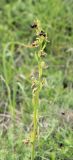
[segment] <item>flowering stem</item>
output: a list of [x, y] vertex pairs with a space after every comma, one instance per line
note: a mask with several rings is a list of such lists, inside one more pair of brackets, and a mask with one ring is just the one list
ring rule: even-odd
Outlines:
[[[38, 134], [38, 116], [39, 100], [39, 95], [43, 85], [42, 75], [44, 64], [45, 64], [43, 60], [42, 61], [42, 57], [46, 56], [45, 55], [44, 49], [46, 45], [46, 36], [45, 31], [44, 33], [41, 29], [40, 23], [38, 21], [37, 24], [38, 25], [32, 25], [33, 28], [35, 28], [36, 33], [36, 37], [38, 34], [38, 38], [36, 38], [36, 40], [34, 44], [36, 44], [35, 47], [38, 46], [40, 47], [38, 48], [39, 50], [37, 54], [36, 53], [37, 65], [38, 70], [37, 68], [38, 77], [37, 78], [35, 72], [34, 75], [32, 77], [32, 96], [33, 112], [33, 129], [31, 137], [32, 141], [31, 139], [32, 148], [31, 155], [31, 160], [34, 160], [35, 158], [35, 152], [36, 142]], [[36, 29], [35, 27], [36, 26]]]

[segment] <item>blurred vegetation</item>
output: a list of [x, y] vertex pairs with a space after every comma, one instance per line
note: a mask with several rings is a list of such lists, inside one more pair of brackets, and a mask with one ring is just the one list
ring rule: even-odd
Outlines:
[[36, 160], [73, 160], [73, 0], [38, 0], [0, 0], [0, 160], [30, 160], [30, 155], [31, 149], [29, 144], [25, 144], [23, 140], [27, 139], [31, 129], [32, 117], [33, 112], [32, 107], [31, 96], [31, 80], [30, 75], [36, 65], [36, 60], [34, 57], [34, 50], [25, 48], [22, 44], [31, 44], [35, 37], [33, 32], [30, 27], [33, 22], [36, 18], [39, 19], [45, 32], [47, 32], [48, 38], [48, 42], [44, 52], [47, 52], [46, 62], [47, 66], [44, 70], [44, 75], [47, 80], [47, 87], [44, 88], [40, 95], [39, 122], [40, 129], [38, 146], [36, 148]]

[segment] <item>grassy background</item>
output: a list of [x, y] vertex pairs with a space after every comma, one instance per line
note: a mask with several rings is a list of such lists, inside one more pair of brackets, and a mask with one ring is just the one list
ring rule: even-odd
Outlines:
[[0, 160], [30, 160], [30, 154], [31, 150], [30, 145], [24, 144], [23, 140], [29, 137], [31, 127], [33, 110], [32, 107], [31, 82], [30, 75], [32, 71], [36, 65], [36, 60], [34, 57], [34, 49], [27, 49], [16, 43], [28, 44], [32, 42], [34, 36], [30, 26], [37, 17], [40, 21], [43, 28], [47, 33], [49, 42], [46, 47], [45, 51], [47, 52], [46, 63], [48, 67], [44, 71], [44, 75], [47, 80], [47, 87], [43, 89], [40, 96], [39, 119], [39, 123], [40, 129], [38, 146], [36, 148], [36, 160], [73, 160], [73, 124], [73, 1], [71, 0], [27, 0], [0, 0]]

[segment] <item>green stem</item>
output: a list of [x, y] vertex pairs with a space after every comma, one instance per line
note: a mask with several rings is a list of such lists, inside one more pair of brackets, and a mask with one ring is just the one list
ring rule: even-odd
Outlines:
[[35, 137], [33, 137], [32, 150], [32, 156], [31, 160], [34, 160], [35, 156], [35, 146], [36, 136], [37, 124], [37, 113], [35, 108], [34, 113], [34, 117], [33, 122], [34, 122], [33, 135]]
[[39, 81], [37, 90], [35, 92], [33, 95], [33, 106], [34, 110], [33, 117], [34, 115], [33, 120], [33, 138], [32, 149], [31, 160], [34, 160], [35, 158], [35, 149], [36, 141], [37, 129], [38, 125], [37, 127], [38, 114], [37, 116], [39, 104], [39, 97], [40, 89], [41, 81], [42, 71], [41, 60], [38, 64], [39, 80], [38, 78], [38, 82]]
[[33, 108], [34, 106], [34, 110], [33, 117], [34, 115], [33, 120], [33, 126], [34, 124], [33, 129], [33, 138], [32, 147], [31, 160], [34, 160], [35, 156], [35, 146], [36, 142], [37, 130], [37, 119], [38, 119], [37, 115], [39, 102], [39, 92], [37, 91], [36, 90], [35, 95], [33, 95], [34, 104]]

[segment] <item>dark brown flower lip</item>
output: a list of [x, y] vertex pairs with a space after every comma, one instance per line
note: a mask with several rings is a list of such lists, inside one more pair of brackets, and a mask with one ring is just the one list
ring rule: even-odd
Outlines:
[[38, 47], [39, 45], [36, 40], [32, 42], [32, 46], [34, 47]]
[[31, 25], [32, 30], [33, 29], [37, 28], [37, 24], [35, 23]]
[[41, 31], [39, 34], [39, 36], [43, 36], [46, 37], [46, 33], [42, 30]]

